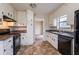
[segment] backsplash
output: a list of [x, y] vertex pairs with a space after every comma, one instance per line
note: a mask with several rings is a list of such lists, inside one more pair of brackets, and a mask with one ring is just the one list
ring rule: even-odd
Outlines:
[[59, 28], [59, 30], [65, 31], [74, 32], [74, 25], [70, 25], [70, 27], [66, 28]]
[[70, 27], [58, 28], [55, 26], [48, 26], [50, 27], [46, 30], [58, 30], [63, 31], [74, 32], [74, 25], [70, 25]]
[[1, 23], [0, 25], [0, 29], [8, 29], [10, 27], [8, 26], [13, 26], [15, 24], [13, 22], [9, 22], [3, 21], [2, 25]]

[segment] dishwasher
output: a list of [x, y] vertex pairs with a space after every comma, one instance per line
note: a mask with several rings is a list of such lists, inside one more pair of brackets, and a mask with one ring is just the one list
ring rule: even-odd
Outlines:
[[59, 35], [58, 38], [58, 48], [59, 52], [63, 55], [71, 55], [72, 54], [71, 50], [72, 52], [71, 47], [72, 38], [71, 37], [63, 36], [64, 35]]

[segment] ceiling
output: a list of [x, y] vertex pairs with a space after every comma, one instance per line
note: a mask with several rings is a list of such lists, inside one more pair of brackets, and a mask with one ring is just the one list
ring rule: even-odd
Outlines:
[[41, 17], [42, 16], [49, 14], [51, 12], [55, 11], [58, 7], [62, 5], [62, 3], [39, 3], [35, 4], [38, 6], [35, 8], [31, 8], [29, 4], [30, 3], [12, 3], [11, 5], [17, 10], [24, 10], [29, 9], [33, 10], [35, 14]]

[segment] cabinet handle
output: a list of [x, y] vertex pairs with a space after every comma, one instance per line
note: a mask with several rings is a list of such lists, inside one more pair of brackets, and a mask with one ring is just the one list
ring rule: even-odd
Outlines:
[[24, 39], [24, 38], [25, 37], [21, 38]]
[[11, 40], [7, 41], [10, 42], [11, 42]]
[[12, 18], [12, 13], [11, 16]]
[[4, 53], [6, 50], [7, 49], [4, 49]]
[[32, 24], [31, 25], [32, 27]]
[[9, 16], [9, 13], [8, 14]]
[[11, 48], [13, 48], [13, 45], [11, 45]]
[[55, 38], [53, 41], [55, 42]]
[[2, 13], [3, 14], [4, 14], [3, 10]]
[[53, 41], [53, 38], [52, 39]]
[[31, 20], [32, 22], [32, 19]]
[[54, 41], [56, 40], [52, 38], [53, 42]]

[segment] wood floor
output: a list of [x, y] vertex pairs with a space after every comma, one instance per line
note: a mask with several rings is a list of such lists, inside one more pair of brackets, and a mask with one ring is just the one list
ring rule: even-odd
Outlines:
[[20, 50], [18, 51], [17, 55], [60, 55], [60, 54], [49, 42], [40, 40], [37, 40], [33, 45], [27, 46], [22, 46]]

